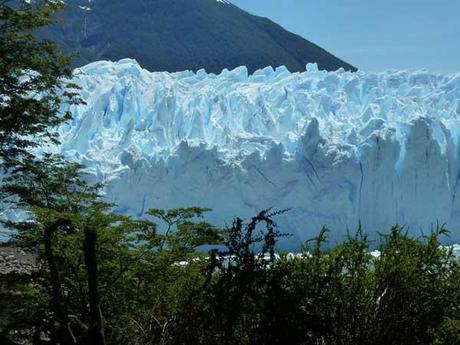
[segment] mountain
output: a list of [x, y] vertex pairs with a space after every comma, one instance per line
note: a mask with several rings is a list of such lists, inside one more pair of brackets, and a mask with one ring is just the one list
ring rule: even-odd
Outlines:
[[[121, 213], [142, 217], [147, 209], [198, 206], [213, 208], [209, 220], [218, 225], [228, 224], [234, 216], [250, 217], [263, 208], [291, 208], [290, 212], [278, 218], [281, 230], [293, 234], [289, 241], [302, 241], [315, 235], [324, 224], [331, 229], [333, 238], [340, 238], [349, 229], [354, 232], [360, 220], [366, 233], [387, 230], [394, 224], [407, 225], [414, 235], [421, 229], [429, 231], [433, 222], [446, 223], [452, 232], [451, 240], [460, 240], [460, 100], [460, 75], [443, 75], [421, 72], [354, 73], [317, 71], [316, 66], [310, 65], [307, 72], [291, 74], [286, 68], [266, 68], [249, 75], [247, 69], [242, 67], [216, 75], [203, 72], [151, 73], [141, 68], [135, 61], [127, 59], [117, 62], [96, 62], [76, 70], [75, 82], [82, 87], [82, 96], [88, 104], [72, 107], [73, 121], [61, 128], [62, 152], [69, 158], [85, 164], [93, 180], [105, 182], [107, 199], [118, 204]], [[288, 248], [298, 248], [298, 242]]]
[[143, 68], [153, 71], [165, 71], [198, 70], [202, 68], [209, 72], [219, 73], [225, 68], [232, 69], [242, 65], [247, 66], [250, 72], [270, 65], [276, 67], [284, 64], [290, 71], [304, 71], [307, 63], [316, 61], [321, 69], [330, 70], [344, 69], [355, 71], [355, 68], [332, 55], [323, 49], [299, 36], [289, 32], [268, 19], [255, 16], [240, 9], [226, 0], [67, 0], [67, 9], [60, 15], [61, 23], [40, 33], [42, 37], [57, 41], [66, 52], [80, 52], [80, 57], [74, 60], [75, 67], [99, 60], [118, 60], [124, 58], [135, 58]]

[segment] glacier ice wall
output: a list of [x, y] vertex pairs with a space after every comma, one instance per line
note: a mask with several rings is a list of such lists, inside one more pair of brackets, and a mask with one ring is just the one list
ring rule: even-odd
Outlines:
[[271, 207], [293, 209], [280, 220], [282, 230], [294, 234], [292, 241], [303, 240], [317, 233], [321, 226], [327, 225], [337, 237], [356, 228], [360, 220], [366, 231], [382, 231], [395, 224], [406, 224], [411, 231], [428, 230], [435, 222], [448, 223], [454, 241], [460, 238], [460, 75], [442, 75], [425, 72], [392, 71], [383, 73], [324, 72], [309, 64], [305, 73], [291, 73], [283, 67], [260, 70], [249, 76], [245, 67], [215, 75], [204, 72], [152, 73], [140, 68], [135, 61], [126, 59], [118, 62], [96, 62], [77, 70], [75, 80], [82, 88], [82, 95], [88, 104], [71, 108], [75, 119], [61, 129], [63, 141], [62, 149], [66, 155], [87, 165], [94, 178], [107, 184], [107, 197], [119, 205], [119, 211], [139, 217], [150, 207], [168, 208], [198, 205], [212, 208], [211, 221], [220, 224], [231, 221], [233, 216], [250, 216], [261, 209]]

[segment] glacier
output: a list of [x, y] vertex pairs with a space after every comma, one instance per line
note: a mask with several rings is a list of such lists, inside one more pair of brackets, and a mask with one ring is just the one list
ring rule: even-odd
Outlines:
[[59, 149], [70, 159], [85, 164], [92, 180], [106, 183], [106, 199], [117, 204], [119, 212], [141, 218], [149, 208], [168, 208], [198, 206], [213, 208], [207, 220], [218, 225], [229, 223], [234, 216], [249, 217], [264, 208], [291, 209], [278, 219], [282, 231], [293, 234], [286, 246], [293, 246], [317, 234], [323, 224], [328, 226], [334, 239], [340, 239], [348, 230], [354, 231], [360, 222], [366, 232], [384, 231], [396, 224], [404, 225], [414, 234], [431, 229], [437, 222], [447, 224], [453, 241], [460, 241], [460, 74], [444, 75], [421, 71], [389, 71], [382, 73], [319, 71], [315, 64], [308, 64], [304, 73], [291, 73], [284, 67], [268, 67], [249, 75], [245, 67], [222, 71], [218, 76], [205, 71], [169, 73], [144, 71], [134, 60], [125, 59], [117, 62], [99, 61], [75, 70], [74, 81], [82, 87], [81, 94], [87, 104], [70, 107], [74, 119], [60, 129], [62, 144]]

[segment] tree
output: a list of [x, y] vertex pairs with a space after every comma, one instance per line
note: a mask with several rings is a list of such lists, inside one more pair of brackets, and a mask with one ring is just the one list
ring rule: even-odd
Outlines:
[[278, 344], [273, 338], [274, 328], [267, 328], [262, 324], [266, 315], [272, 316], [271, 311], [267, 307], [271, 300], [277, 301], [282, 295], [271, 294], [274, 268], [278, 255], [275, 254], [277, 240], [281, 237], [288, 236], [279, 231], [273, 218], [286, 211], [275, 211], [265, 210], [253, 217], [247, 222], [240, 218], [236, 218], [233, 223], [225, 232], [225, 239], [222, 246], [211, 250], [204, 273], [206, 279], [202, 285], [195, 285], [192, 295], [193, 299], [201, 302], [197, 304], [191, 303], [185, 305], [173, 329], [174, 339], [170, 344], [186, 344], [190, 343], [209, 344], [266, 344], [263, 339], [270, 338], [269, 344]]
[[0, 0], [0, 157], [6, 165], [12, 164], [16, 159], [23, 159], [32, 156], [30, 149], [44, 143], [56, 143], [58, 139], [56, 134], [52, 129], [71, 118], [70, 111], [60, 115], [60, 108], [63, 103], [77, 104], [82, 102], [77, 93], [78, 87], [69, 81], [72, 73], [69, 63], [70, 59], [59, 51], [53, 43], [37, 39], [33, 32], [54, 23], [52, 16], [63, 7], [62, 2], [41, 0], [27, 2], [23, 1]]
[[[49, 295], [49, 303], [41, 306], [41, 317], [33, 324], [29, 326], [35, 334], [46, 333], [55, 344], [74, 345], [86, 338], [93, 344], [104, 344], [104, 336], [102, 320], [100, 314], [96, 246], [97, 230], [114, 229], [114, 224], [121, 226], [129, 219], [111, 213], [112, 205], [105, 203], [99, 193], [100, 185], [91, 186], [86, 183], [80, 165], [66, 162], [62, 157], [46, 154], [40, 159], [19, 161], [5, 180], [2, 191], [17, 198], [12, 203], [28, 213], [29, 217], [17, 222], [9, 221], [5, 224], [18, 230], [17, 243], [23, 247], [33, 246], [39, 249], [40, 257], [46, 264], [47, 270], [41, 270], [38, 274], [39, 279], [33, 282]], [[89, 304], [89, 311], [86, 307], [77, 312], [73, 301], [77, 301], [79, 306]], [[80, 284], [80, 289], [75, 290], [75, 284]], [[86, 260], [80, 260], [82, 251]], [[46, 316], [51, 311], [52, 317]], [[87, 286], [83, 291], [82, 286]]]
[[166, 247], [173, 252], [184, 253], [193, 253], [199, 246], [221, 244], [223, 240], [221, 229], [217, 228], [206, 222], [202, 221], [196, 222], [195, 219], [202, 219], [205, 213], [211, 211], [211, 209], [197, 207], [181, 208], [167, 210], [159, 209], [149, 209], [146, 214], [160, 220], [166, 225], [162, 232], [156, 234], [159, 241], [158, 251], [162, 251]]
[[90, 344], [97, 345], [105, 345], [105, 339], [102, 312], [100, 306], [100, 299], [98, 283], [97, 249], [97, 230], [94, 228], [86, 226], [84, 230], [85, 235], [84, 246], [84, 250], [85, 264], [87, 272], [88, 280], [89, 304], [90, 308], [90, 323], [88, 333], [88, 340]]
[[[205, 279], [201, 274], [205, 261], [193, 261], [199, 256], [193, 251], [200, 246], [218, 243], [222, 237], [218, 229], [200, 220], [206, 210], [197, 208], [170, 210], [152, 210], [147, 213], [162, 220], [166, 223], [165, 233], [159, 233], [155, 224], [148, 220], [135, 220], [114, 213], [113, 206], [104, 202], [99, 192], [102, 185], [87, 185], [81, 165], [68, 163], [61, 156], [45, 155], [40, 159], [23, 161], [15, 167], [3, 186], [4, 192], [17, 197], [13, 204], [29, 213], [29, 217], [17, 222], [6, 222], [17, 230], [16, 243], [24, 247], [39, 248], [39, 258], [45, 265], [33, 279], [33, 293], [41, 297], [31, 302], [25, 299], [16, 306], [28, 313], [33, 309], [35, 317], [23, 326], [8, 329], [21, 330], [26, 329], [25, 338], [30, 331], [36, 336], [44, 334], [57, 344], [102, 344], [127, 343], [140, 337], [136, 330], [142, 329], [142, 339], [165, 339], [169, 334], [169, 325], [173, 324], [178, 313], [190, 299], [190, 287]], [[186, 266], [176, 265], [180, 261], [188, 261]]]

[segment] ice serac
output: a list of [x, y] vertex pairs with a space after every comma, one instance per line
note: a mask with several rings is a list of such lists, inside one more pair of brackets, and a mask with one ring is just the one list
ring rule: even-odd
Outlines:
[[231, 221], [233, 216], [249, 216], [266, 207], [292, 208], [279, 222], [285, 231], [295, 235], [290, 241], [306, 240], [326, 224], [337, 238], [356, 227], [360, 221], [367, 232], [384, 230], [395, 224], [404, 224], [414, 232], [445, 222], [452, 232], [452, 240], [460, 240], [460, 75], [440, 75], [424, 71], [414, 72], [396, 71], [381, 73], [324, 72], [311, 63], [304, 73], [291, 73], [284, 67], [262, 69], [249, 76], [245, 66], [216, 75], [204, 72], [152, 73], [142, 69], [133, 59], [116, 62], [96, 62], [77, 70], [75, 80], [80, 85], [87, 104], [72, 108], [74, 120], [61, 129], [64, 154], [85, 164], [94, 178], [107, 183], [107, 197], [119, 205], [119, 211], [141, 217], [148, 208], [168, 208], [198, 205], [214, 209], [210, 220], [220, 224]]

